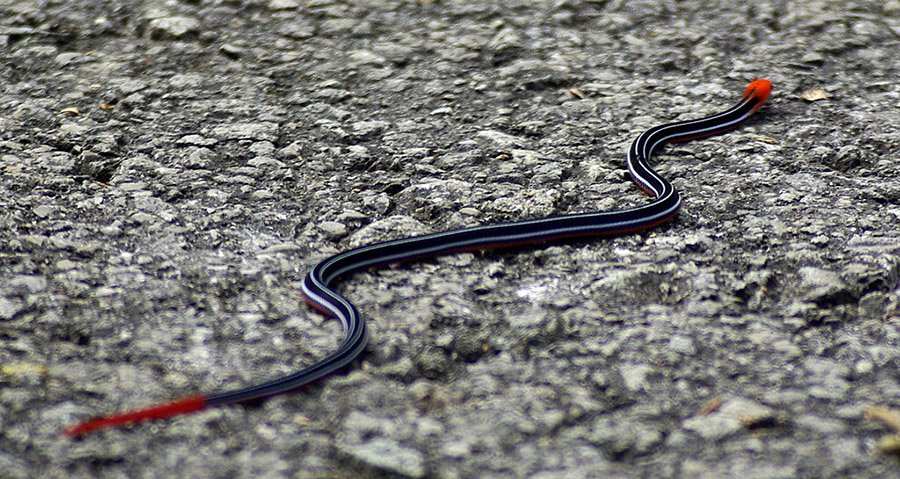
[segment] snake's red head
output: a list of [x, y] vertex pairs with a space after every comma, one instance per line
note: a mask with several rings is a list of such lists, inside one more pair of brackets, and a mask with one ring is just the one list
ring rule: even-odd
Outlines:
[[744, 98], [752, 98], [757, 102], [754, 111], [761, 107], [770, 95], [772, 88], [772, 84], [770, 80], [764, 79], [755, 79], [747, 86], [743, 94]]

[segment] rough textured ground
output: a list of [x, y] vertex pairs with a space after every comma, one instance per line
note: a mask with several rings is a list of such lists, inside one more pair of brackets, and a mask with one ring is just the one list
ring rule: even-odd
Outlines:
[[[231, 0], [86, 2], [2, 0], [0, 12], [0, 476], [5, 477], [545, 477], [899, 477], [900, 463], [876, 450], [886, 426], [862, 417], [866, 404], [900, 407], [900, 89], [897, 82], [900, 1], [429, 1]], [[355, 276], [341, 287], [370, 319], [372, 340], [362, 359], [344, 374], [253, 408], [226, 409], [69, 440], [59, 430], [87, 417], [191, 394], [244, 385], [307, 365], [337, 344], [340, 326], [308, 311], [297, 291], [307, 268], [330, 253], [367, 242], [466, 225], [618, 207], [647, 201], [623, 176], [624, 149], [634, 136], [654, 124], [706, 114], [730, 106], [755, 76], [775, 82], [773, 100], [749, 126], [725, 136], [669, 148], [658, 162], [686, 198], [678, 221], [650, 233], [515, 252], [467, 254]], [[807, 102], [800, 95], [817, 86], [831, 97]]]

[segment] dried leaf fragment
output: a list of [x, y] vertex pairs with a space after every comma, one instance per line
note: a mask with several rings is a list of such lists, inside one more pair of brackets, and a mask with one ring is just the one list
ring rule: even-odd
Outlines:
[[60, 110], [59, 113], [70, 115], [75, 116], [73, 115], [78, 115], [80, 114], [80, 110], [76, 107], [68, 107]]
[[777, 139], [769, 136], [756, 134], [755, 135], [751, 135], [752, 138], [757, 141], [768, 144], [778, 144], [779, 142]]
[[576, 87], [569, 87], [568, 89], [567, 87], [567, 92], [573, 96], [578, 97], [576, 98], [582, 99], [586, 98], [586, 94]]
[[900, 435], [889, 435], [881, 438], [878, 442], [876, 446], [879, 451], [885, 454], [900, 455]]
[[825, 88], [819, 87], [814, 87], [805, 91], [800, 94], [801, 99], [810, 102], [827, 99], [833, 96], [824, 89]]
[[780, 425], [782, 421], [777, 416], [741, 416], [739, 419], [740, 424], [745, 428], [749, 430], [753, 430], [776, 427]]
[[900, 410], [893, 409], [872, 405], [866, 407], [864, 414], [864, 418], [876, 420], [881, 422], [896, 432], [900, 432]]
[[698, 411], [697, 416], [706, 416], [711, 414], [715, 412], [720, 409], [724, 402], [721, 398], [717, 397], [713, 397], [704, 404]]

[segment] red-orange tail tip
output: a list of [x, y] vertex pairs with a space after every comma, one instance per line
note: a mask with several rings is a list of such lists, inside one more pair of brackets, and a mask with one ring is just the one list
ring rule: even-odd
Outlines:
[[760, 106], [764, 103], [771, 94], [772, 84], [770, 80], [766, 79], [756, 79], [749, 83], [744, 92], [743, 97], [752, 97], [759, 101]]
[[207, 402], [206, 396], [194, 396], [140, 410], [109, 416], [96, 418], [86, 421], [64, 430], [63, 434], [70, 437], [74, 437], [100, 429], [121, 425], [171, 417], [200, 411], [206, 408]]

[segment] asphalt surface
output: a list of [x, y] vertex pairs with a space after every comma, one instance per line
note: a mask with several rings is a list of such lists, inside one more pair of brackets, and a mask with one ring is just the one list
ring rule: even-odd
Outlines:
[[[863, 416], [870, 405], [900, 409], [900, 113], [900, 2], [508, 1], [160, 1], [84, 2], [3, 0], [0, 11], [0, 477], [698, 477], [703, 478], [900, 477], [900, 462], [889, 452], [891, 425]], [[253, 407], [228, 408], [69, 439], [59, 431], [86, 418], [194, 394], [244, 386], [308, 365], [337, 345], [341, 327], [306, 309], [298, 288], [310, 265], [332, 253], [364, 243], [454, 227], [628, 206], [648, 201], [623, 175], [624, 150], [637, 134], [653, 125], [712, 113], [733, 105], [750, 79], [770, 78], [775, 87], [770, 103], [746, 126], [725, 136], [668, 147], [656, 164], [685, 196], [684, 210], [675, 222], [648, 233], [505, 252], [466, 254], [355, 275], [340, 286], [370, 320], [371, 345], [346, 372]]]

